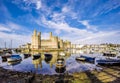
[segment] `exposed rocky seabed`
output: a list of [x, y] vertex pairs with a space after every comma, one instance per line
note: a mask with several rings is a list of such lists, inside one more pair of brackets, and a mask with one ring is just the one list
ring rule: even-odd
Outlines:
[[120, 67], [118, 66], [105, 66], [107, 67], [102, 67], [103, 69], [98, 71], [98, 70], [89, 71], [81, 72], [77, 72], [72, 74], [68, 74], [67, 72], [63, 74], [47, 75], [37, 74], [34, 72], [26, 72], [14, 71], [2, 68], [1, 66], [0, 69], [0, 83], [119, 83], [120, 81]]

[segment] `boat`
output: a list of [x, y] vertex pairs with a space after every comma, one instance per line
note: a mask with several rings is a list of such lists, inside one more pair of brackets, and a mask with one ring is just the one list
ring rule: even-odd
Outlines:
[[34, 54], [33, 56], [33, 60], [36, 59], [40, 58], [41, 56], [41, 54]]
[[118, 53], [119, 54], [107, 53], [103, 53], [102, 57], [103, 56], [104, 57], [98, 58], [95, 59], [95, 64], [98, 65], [120, 65], [120, 54]]
[[85, 61], [87, 59], [83, 57], [76, 57], [76, 60], [83, 61]]
[[56, 68], [64, 68], [65, 66], [65, 60], [62, 58], [58, 58], [56, 64]]
[[27, 58], [31, 56], [31, 54], [23, 54], [25, 59], [26, 58]]
[[11, 62], [8, 62], [8, 65], [16, 65], [21, 63], [21, 60], [17, 61]]
[[3, 53], [7, 53], [12, 54], [12, 50], [10, 49], [3, 49]]
[[115, 57], [117, 55], [113, 53], [103, 53], [103, 56], [110, 57]]
[[116, 59], [97, 59], [96, 61], [95, 59], [95, 64], [98, 65], [120, 65], [120, 60]]
[[7, 61], [7, 57], [8, 58], [12, 55], [9, 53], [7, 53], [1, 56], [2, 60], [3, 61]]
[[22, 58], [21, 56], [17, 54], [14, 54], [12, 55], [8, 58], [7, 59], [8, 63], [9, 62], [19, 61], [23, 59]]
[[83, 56], [82, 54], [80, 57], [76, 57], [76, 60], [85, 61], [93, 63], [95, 59], [95, 57]]

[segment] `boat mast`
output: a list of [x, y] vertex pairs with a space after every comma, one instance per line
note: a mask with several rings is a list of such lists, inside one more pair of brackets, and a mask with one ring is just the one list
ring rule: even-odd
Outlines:
[[11, 50], [12, 48], [12, 38], [11, 40]]
[[6, 48], [6, 42], [4, 43], [5, 45], [5, 50]]

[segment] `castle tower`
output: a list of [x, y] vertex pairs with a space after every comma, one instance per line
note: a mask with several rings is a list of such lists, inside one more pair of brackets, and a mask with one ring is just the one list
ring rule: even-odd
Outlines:
[[36, 36], [37, 36], [37, 32], [38, 31], [34, 30], [33, 35]]
[[38, 32], [38, 38], [39, 42], [38, 43], [38, 47], [41, 48], [41, 32]]
[[58, 37], [54, 37], [55, 48], [58, 48]]
[[52, 32], [50, 32], [50, 41], [52, 38]]
[[63, 40], [60, 40], [60, 48], [61, 48], [65, 47], [63, 45]]
[[39, 49], [41, 45], [40, 43], [42, 42], [40, 42], [41, 38], [41, 34], [39, 32], [37, 36], [37, 31], [35, 29], [32, 36], [32, 41], [31, 46], [32, 44], [32, 49]]

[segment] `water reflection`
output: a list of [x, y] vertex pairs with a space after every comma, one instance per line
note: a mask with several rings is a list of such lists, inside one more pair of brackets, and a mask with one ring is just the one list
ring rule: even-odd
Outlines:
[[38, 69], [39, 65], [41, 69], [42, 67], [42, 62], [41, 58], [37, 58], [39, 59], [33, 59], [32, 62], [33, 63], [35, 68]]
[[[4, 62], [6, 63], [1, 62], [1, 64], [0, 65], [5, 68], [7, 69], [11, 69], [9, 65], [12, 65], [13, 70], [22, 71], [35, 71], [36, 73], [45, 74], [51, 74], [62, 73], [66, 72], [70, 73], [82, 71], [92, 69], [90, 68], [94, 69], [96, 66], [93, 64], [87, 63], [77, 62], [75, 59], [77, 55], [78, 54], [74, 54], [70, 55], [72, 54], [68, 52], [64, 52], [65, 54], [65, 56], [61, 56], [59, 51], [53, 51], [55, 52], [51, 52], [47, 53], [52, 55], [48, 56], [45, 56], [46, 52], [40, 52], [42, 53], [36, 52], [31, 52], [31, 56], [29, 56], [25, 58], [25, 55], [24, 54], [20, 55], [23, 57], [21, 62], [10, 63]], [[40, 57], [35, 59], [33, 59], [33, 55], [35, 55], [36, 54], [40, 54]], [[65, 61], [58, 62], [59, 59], [63, 59]], [[2, 61], [2, 59], [0, 60]]]
[[44, 59], [47, 64], [49, 64], [52, 59], [52, 54], [47, 54], [49, 53], [45, 54], [47, 53], [44, 54], [45, 58], [46, 59]]
[[34, 54], [32, 57], [33, 60], [38, 59], [41, 57], [41, 54]]
[[58, 68], [56, 67], [55, 69], [56, 73], [64, 73], [66, 71], [66, 67]]
[[25, 59], [31, 56], [31, 54], [29, 53], [24, 53], [26, 54], [22, 54], [24, 55], [24, 59]]

